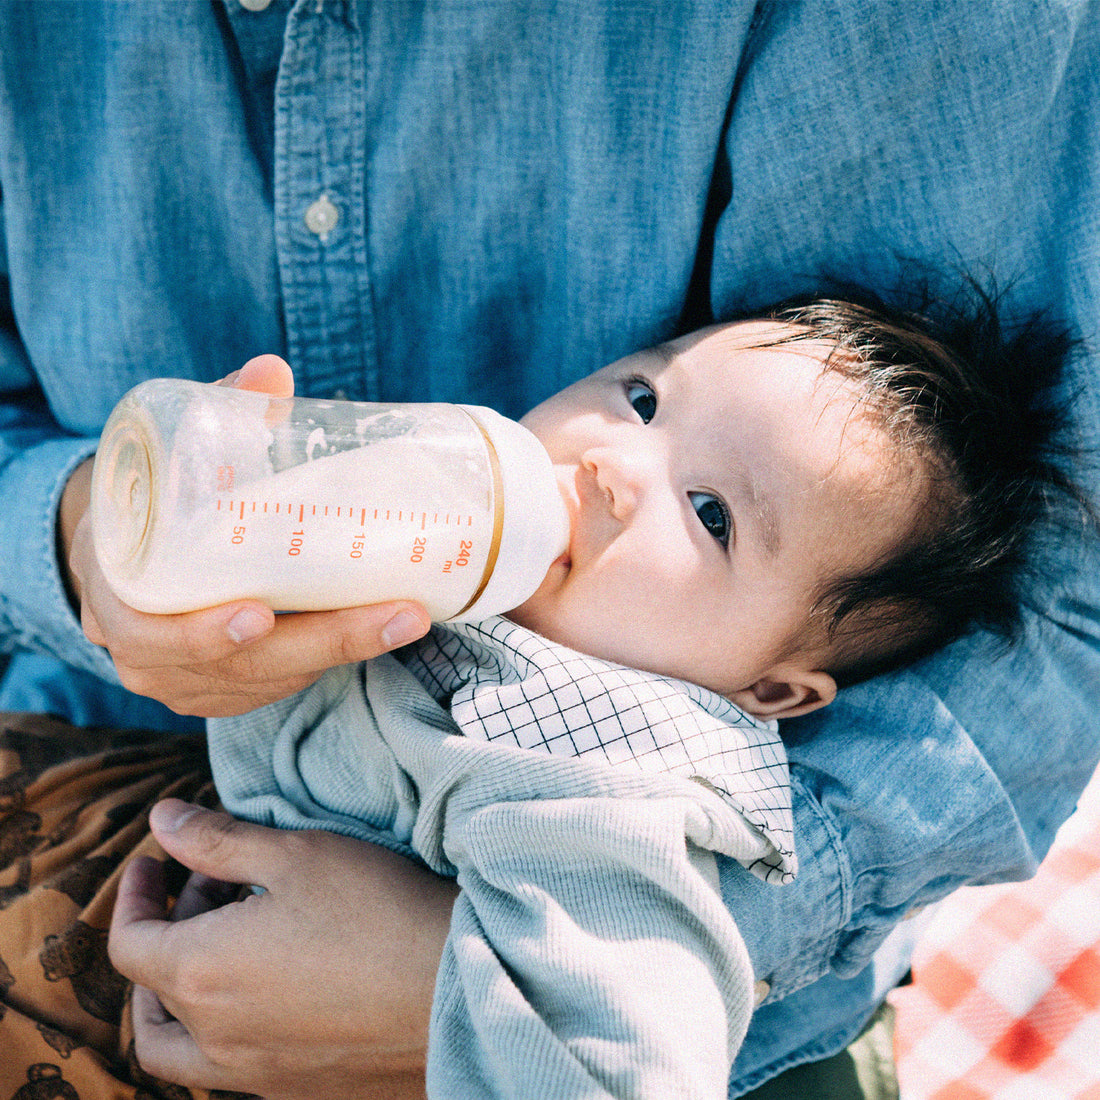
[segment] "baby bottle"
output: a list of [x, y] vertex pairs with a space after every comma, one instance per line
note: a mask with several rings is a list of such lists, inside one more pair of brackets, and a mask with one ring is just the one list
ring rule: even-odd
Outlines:
[[402, 598], [420, 601], [435, 621], [479, 619], [517, 607], [533, 593], [568, 543], [568, 519], [548, 455], [529, 430], [485, 407], [444, 404], [386, 404], [286, 398], [181, 380], [153, 379], [137, 386], [121, 400], [105, 426], [93, 469], [92, 506], [95, 551], [107, 580], [123, 602], [146, 613], [183, 613], [247, 596], [283, 611], [325, 610]]

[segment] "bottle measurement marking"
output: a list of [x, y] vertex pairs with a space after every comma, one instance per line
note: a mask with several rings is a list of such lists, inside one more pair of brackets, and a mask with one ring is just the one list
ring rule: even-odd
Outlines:
[[363, 527], [369, 519], [381, 522], [415, 523], [419, 520], [420, 529], [425, 530], [430, 526], [474, 526], [475, 518], [472, 514], [456, 513], [429, 513], [425, 511], [384, 509], [375, 508], [369, 511], [367, 507], [353, 505], [332, 507], [328, 505], [307, 504], [303, 502], [271, 502], [266, 500], [244, 499], [227, 499], [218, 497], [215, 501], [216, 510], [235, 513], [243, 520], [247, 511], [292, 517], [296, 511], [298, 524], [305, 521], [307, 506], [311, 516], [358, 519], [358, 524]]

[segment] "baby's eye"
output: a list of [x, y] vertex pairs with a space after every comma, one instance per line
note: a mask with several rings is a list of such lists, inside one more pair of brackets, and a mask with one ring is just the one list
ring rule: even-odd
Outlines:
[[721, 544], [724, 549], [728, 547], [732, 529], [732, 521], [726, 504], [719, 498], [709, 493], [699, 491], [689, 493], [689, 498], [701, 523], [710, 535]]
[[634, 378], [629, 380], [626, 384], [625, 392], [629, 402], [637, 413], [644, 424], [648, 424], [655, 415], [657, 407], [657, 398], [654, 390], [648, 383], [641, 379]]

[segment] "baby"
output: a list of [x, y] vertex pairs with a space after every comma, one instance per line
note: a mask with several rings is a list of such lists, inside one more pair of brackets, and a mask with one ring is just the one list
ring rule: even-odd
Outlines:
[[211, 755], [219, 793], [229, 811], [267, 824], [334, 829], [412, 854], [462, 886], [436, 988], [428, 1063], [429, 1096], [720, 1097], [754, 1005], [755, 979], [737, 925], [718, 894], [715, 852], [732, 856], [764, 880], [784, 882], [795, 870], [786, 758], [773, 721], [826, 705], [840, 686], [914, 659], [978, 624], [1012, 634], [1029, 540], [1056, 492], [1081, 502], [1051, 457], [1059, 423], [1039, 406], [1057, 378], [1069, 341], [1034, 325], [1002, 338], [991, 302], [941, 321], [852, 297], [789, 302], [752, 320], [717, 325], [614, 363], [538, 405], [523, 420], [549, 451], [571, 519], [570, 543], [533, 596], [503, 619], [439, 628], [401, 654], [331, 672], [300, 695], [239, 718], [210, 722]]

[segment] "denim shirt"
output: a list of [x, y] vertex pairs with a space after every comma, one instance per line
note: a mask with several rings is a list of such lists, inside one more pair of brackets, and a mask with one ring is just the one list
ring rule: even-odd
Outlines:
[[[1100, 8], [1084, 0], [1053, 4], [776, 3], [724, 0], [658, 5], [600, 2], [456, 5], [299, 0], [136, 3], [11, 0], [0, 7], [0, 179], [7, 276], [0, 275], [0, 637], [5, 651], [68, 661], [67, 683], [104, 699], [96, 718], [120, 718], [127, 705], [105, 654], [84, 640], [56, 567], [54, 516], [61, 489], [123, 391], [149, 375], [217, 379], [262, 350], [286, 355], [302, 392], [366, 399], [471, 401], [515, 415], [594, 368], [695, 325], [808, 288], [820, 272], [888, 289], [911, 258], [1010, 283], [1009, 308], [1046, 307], [1096, 341], [1100, 302]], [[832, 1053], [852, 1038], [905, 959], [876, 950], [903, 917], [960, 884], [1032, 873], [1100, 756], [1100, 550], [1084, 536], [1051, 549], [1020, 646], [1007, 653], [979, 634], [904, 672], [847, 690], [826, 711], [786, 724], [801, 874], [792, 886], [765, 886], [727, 861], [722, 892], [747, 940], [762, 999], [729, 1086], [734, 1097], [791, 1064]], [[1088, 438], [1100, 438], [1097, 344], [1077, 365], [1077, 419]], [[14, 660], [2, 703], [35, 698], [16, 689]]]

